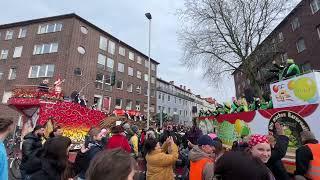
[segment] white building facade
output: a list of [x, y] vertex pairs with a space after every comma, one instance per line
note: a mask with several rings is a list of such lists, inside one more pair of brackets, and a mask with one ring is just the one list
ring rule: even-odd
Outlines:
[[208, 109], [214, 109], [214, 106], [203, 99], [199, 96], [197, 96], [191, 92], [192, 91], [184, 86], [176, 86], [173, 81], [168, 82], [157, 78], [156, 86], [157, 88], [156, 92], [157, 96], [157, 113], [161, 112], [165, 113], [175, 122], [181, 124], [188, 125], [192, 125], [192, 118], [197, 115], [201, 109], [207, 110]]

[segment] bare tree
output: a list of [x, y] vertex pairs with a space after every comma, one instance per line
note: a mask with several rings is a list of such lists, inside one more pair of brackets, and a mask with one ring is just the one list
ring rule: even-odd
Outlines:
[[185, 0], [185, 8], [178, 12], [183, 23], [182, 31], [180, 34], [180, 41], [183, 43], [184, 53], [182, 60], [185, 65], [190, 68], [201, 66], [204, 72], [204, 77], [217, 85], [226, 74], [230, 74], [236, 70], [243, 72], [250, 81], [255, 91], [259, 91], [259, 83], [256, 78], [258, 69], [255, 63], [261, 58], [251, 57], [251, 53], [257, 50], [257, 49], [266, 36], [270, 33], [275, 24], [282, 16], [284, 11], [286, 11], [287, 0]]

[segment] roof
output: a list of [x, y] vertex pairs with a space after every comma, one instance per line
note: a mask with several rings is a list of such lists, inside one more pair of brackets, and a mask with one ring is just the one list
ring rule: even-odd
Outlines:
[[[289, 18], [290, 17], [297, 11], [299, 7], [303, 6], [303, 3], [307, 0], [301, 0], [289, 14], [277, 25], [265, 39], [257, 46], [256, 51], [257, 49], [260, 45], [261, 45], [273, 35], [274, 35], [274, 32], [275, 34], [277, 30], [278, 30], [286, 23]], [[243, 65], [241, 64], [236, 70], [232, 72], [232, 75]], [[251, 53], [248, 57], [255, 52], [255, 51]]]
[[[140, 53], [144, 58], [148, 59], [148, 56], [144, 54], [138, 50], [129, 45], [112, 35], [95, 25], [81, 17], [74, 13], [70, 13], [70, 14], [59, 15], [57, 16], [47, 17], [36, 19], [23, 21], [0, 25], [0, 29], [12, 28], [18, 26], [25, 26], [36, 23], [44, 23], [49, 21], [53, 21], [65, 19], [70, 18], [75, 18], [88, 25], [94, 29], [105, 35], [110, 37], [114, 39], [125, 46]], [[153, 63], [160, 64], [160, 63], [151, 58], [151, 60]]]
[[192, 94], [192, 93], [182, 88], [180, 88], [180, 87], [170, 83], [171, 82], [168, 82], [159, 78], [157, 78], [157, 81], [159, 81], [168, 85], [172, 85], [176, 88], [187, 93]]

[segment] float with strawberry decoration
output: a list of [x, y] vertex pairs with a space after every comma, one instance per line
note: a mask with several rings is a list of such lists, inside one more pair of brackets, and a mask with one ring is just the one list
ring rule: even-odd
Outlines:
[[24, 122], [22, 136], [32, 131], [33, 127], [38, 124], [46, 126], [46, 137], [53, 129], [53, 128], [59, 125], [63, 131], [63, 135], [71, 138], [74, 145], [82, 143], [86, 134], [87, 134], [90, 128], [95, 127], [101, 127], [102, 124], [111, 121], [107, 123], [109, 127], [115, 125], [112, 118], [108, 118], [114, 116], [120, 117], [121, 115], [123, 121], [133, 121], [129, 119], [142, 116], [139, 112], [134, 111], [116, 110], [112, 114], [108, 115], [104, 112], [81, 105], [75, 100], [68, 100], [64, 99], [63, 93], [60, 85], [65, 81], [59, 78], [54, 82], [54, 87], [50, 88], [46, 86], [45, 88], [37, 86], [18, 86], [12, 91], [12, 95], [8, 102], [8, 106], [14, 109], [23, 115]]
[[312, 72], [306, 74], [270, 84], [271, 94], [274, 108], [270, 109], [260, 109], [252, 111], [236, 113], [205, 116], [201, 116], [197, 118], [199, 126], [205, 133], [215, 132], [225, 145], [231, 146], [232, 142], [240, 140], [251, 134], [273, 134], [275, 131], [275, 124], [280, 123], [284, 128], [285, 135], [289, 137], [289, 146], [286, 158], [283, 159], [290, 173], [295, 169], [295, 149], [303, 144], [301, 144], [300, 132], [305, 130], [312, 131], [315, 135], [317, 139], [320, 139], [320, 134], [319, 127], [320, 123], [319, 119], [320, 115], [320, 109], [319, 105], [320, 97], [320, 72]]

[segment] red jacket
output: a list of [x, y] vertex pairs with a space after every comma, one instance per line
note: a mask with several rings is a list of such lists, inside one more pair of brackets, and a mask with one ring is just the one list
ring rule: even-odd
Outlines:
[[114, 135], [110, 138], [109, 139], [107, 144], [106, 145], [106, 149], [111, 149], [120, 148], [129, 153], [131, 152], [131, 148], [126, 137], [120, 134], [116, 134]]

